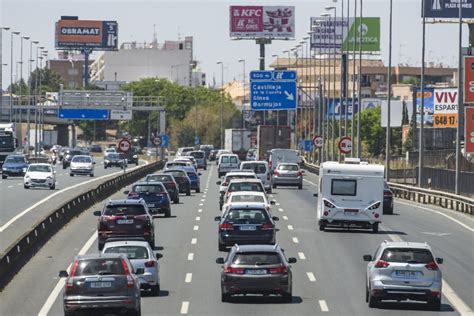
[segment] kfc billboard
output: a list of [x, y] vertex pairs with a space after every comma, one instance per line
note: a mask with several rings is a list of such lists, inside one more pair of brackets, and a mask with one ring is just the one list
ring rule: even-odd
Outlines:
[[295, 10], [294, 6], [230, 6], [230, 37], [238, 39], [254, 39], [258, 38], [281, 39], [293, 39], [295, 35]]
[[118, 25], [116, 21], [77, 20], [59, 20], [56, 24], [56, 49], [68, 49], [81, 50], [85, 49], [104, 50], [117, 50], [118, 42]]

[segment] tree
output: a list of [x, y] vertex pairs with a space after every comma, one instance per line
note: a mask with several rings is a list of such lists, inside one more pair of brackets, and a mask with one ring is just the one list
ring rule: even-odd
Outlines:
[[46, 68], [42, 69], [36, 68], [32, 73], [30, 79], [32, 90], [32, 94], [38, 95], [40, 92], [40, 82], [41, 84], [41, 91], [43, 95], [46, 92], [58, 92], [60, 88], [60, 84], [63, 83], [62, 79], [58, 73], [53, 70]]

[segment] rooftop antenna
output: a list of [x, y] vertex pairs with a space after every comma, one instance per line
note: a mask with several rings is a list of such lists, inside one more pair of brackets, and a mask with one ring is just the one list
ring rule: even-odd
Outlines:
[[153, 47], [157, 47], [157, 39], [156, 24], [153, 24], [153, 37], [152, 41]]

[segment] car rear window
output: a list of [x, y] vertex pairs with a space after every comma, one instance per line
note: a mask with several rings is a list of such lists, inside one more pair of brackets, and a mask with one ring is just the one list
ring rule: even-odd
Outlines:
[[226, 219], [232, 222], [236, 223], [240, 222], [244, 222], [252, 224], [257, 224], [262, 222], [266, 222], [268, 221], [268, 217], [267, 212], [261, 209], [233, 209], [235, 210], [230, 210], [227, 215]]
[[278, 170], [283, 170], [294, 171], [298, 171], [298, 169], [299, 169], [297, 165], [288, 165], [284, 164], [286, 165], [280, 165], [278, 166]]
[[235, 195], [237, 196], [232, 196], [231, 202], [251, 202], [264, 203], [264, 199], [262, 196], [254, 195]]
[[129, 259], [148, 259], [149, 257], [147, 248], [142, 246], [117, 246], [113, 247], [110, 247], [105, 250], [105, 253], [120, 253], [125, 254], [128, 258]]
[[25, 162], [25, 158], [21, 156], [14, 156], [12, 157], [7, 157], [4, 163], [23, 163]]
[[237, 157], [233, 156], [231, 156], [230, 159], [230, 163], [237, 163], [238, 161], [237, 162]]
[[92, 162], [91, 158], [87, 157], [77, 157], [77, 156], [72, 159], [72, 162], [83, 163], [88, 163]]
[[202, 152], [191, 152], [190, 155], [196, 158], [200, 159], [204, 158], [204, 153]]
[[48, 165], [30, 165], [29, 169], [27, 170], [30, 172], [51, 172], [51, 167]]
[[183, 172], [179, 171], [172, 171], [168, 172], [164, 171], [167, 173], [169, 173], [174, 177], [183, 177], [184, 175], [184, 170]]
[[151, 185], [135, 185], [132, 189], [133, 192], [137, 192], [141, 193], [146, 192], [160, 193], [164, 192], [162, 185], [155, 185], [149, 184]]
[[256, 175], [250, 174], [246, 175], [231, 175], [227, 176], [225, 182], [229, 182], [234, 179], [253, 179], [257, 178], [254, 176]]
[[426, 249], [400, 248], [389, 248], [384, 250], [381, 259], [387, 262], [406, 263], [410, 263], [417, 264], [415, 263], [425, 264], [434, 261], [432, 255], [430, 251]]
[[221, 163], [229, 163], [229, 157], [227, 156], [223, 156], [221, 159]]
[[108, 205], [104, 211], [104, 215], [110, 216], [119, 215], [142, 215], [146, 214], [145, 208], [141, 205]]
[[190, 177], [197, 177], [197, 174], [194, 172], [187, 172], [187, 175]]
[[233, 257], [232, 264], [237, 265], [266, 265], [281, 264], [281, 258], [277, 253], [273, 252], [248, 252], [244, 253], [238, 253]]
[[229, 186], [228, 191], [228, 192], [247, 191], [263, 192], [263, 189], [261, 185], [257, 183], [233, 183]]
[[151, 175], [146, 178], [147, 181], [152, 182], [170, 182], [172, 181], [172, 177], [169, 175]]
[[242, 168], [244, 170], [252, 170], [257, 174], [263, 174], [267, 172], [267, 169], [265, 164], [253, 163], [249, 164], [244, 164]]
[[76, 271], [75, 276], [80, 276], [99, 275], [97, 274], [106, 275], [121, 275], [125, 274], [122, 263], [120, 259], [96, 258], [98, 259], [81, 260], [78, 264]]
[[356, 196], [357, 186], [357, 181], [355, 180], [343, 179], [332, 179], [331, 190], [331, 195], [348, 196]]

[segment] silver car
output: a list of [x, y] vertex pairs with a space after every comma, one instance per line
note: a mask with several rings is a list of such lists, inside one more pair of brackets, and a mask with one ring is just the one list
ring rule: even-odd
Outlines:
[[197, 163], [197, 167], [206, 170], [207, 168], [207, 161], [206, 156], [204, 151], [200, 150], [198, 151], [192, 151], [188, 154], [193, 157], [194, 157]]
[[397, 242], [383, 241], [376, 251], [374, 256], [368, 255], [363, 255], [364, 261], [368, 261], [366, 280], [366, 301], [370, 307], [377, 307], [382, 300], [394, 300], [399, 302], [404, 300], [423, 301], [427, 302], [429, 308], [433, 310], [440, 310], [441, 305], [442, 287], [442, 274], [438, 266], [443, 262], [443, 258], [435, 258], [429, 245], [425, 243], [409, 242]]
[[155, 255], [149, 244], [145, 241], [115, 241], [111, 242], [108, 242], [104, 245], [103, 254], [116, 253], [120, 253], [125, 254], [130, 261], [135, 271], [139, 269], [144, 269], [144, 274], [139, 275], [140, 287], [142, 289], [149, 289], [152, 295], [158, 296], [160, 291], [159, 265], [158, 260], [161, 256], [160, 254]]
[[303, 175], [304, 171], [300, 169], [299, 165], [296, 163], [280, 163], [275, 169], [273, 173], [272, 180], [272, 188], [276, 188], [280, 185], [287, 186], [296, 186], [300, 189], [302, 189], [303, 183]]

